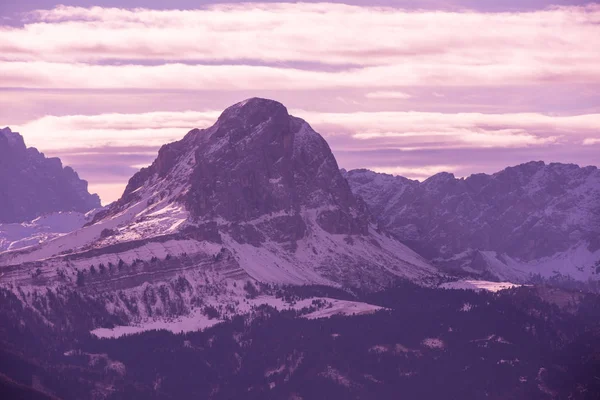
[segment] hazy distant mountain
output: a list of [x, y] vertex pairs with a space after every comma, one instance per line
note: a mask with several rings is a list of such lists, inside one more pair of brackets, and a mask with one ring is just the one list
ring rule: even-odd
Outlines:
[[476, 174], [460, 180], [448, 173], [440, 173], [420, 183], [403, 177], [381, 174], [366, 170], [343, 171], [354, 193], [362, 197], [382, 227], [392, 232], [403, 241], [438, 266], [473, 273], [489, 273], [502, 279], [527, 280], [532, 273], [547, 277], [566, 274], [577, 280], [600, 279], [600, 171], [595, 167], [583, 168], [570, 164], [531, 162], [502, 170], [492, 175]]
[[87, 182], [80, 179], [75, 171], [69, 167], [63, 167], [59, 158], [47, 158], [35, 149], [26, 147], [22, 136], [8, 128], [0, 129], [0, 223], [7, 223], [28, 221], [45, 214], [58, 211], [70, 211], [85, 212], [100, 206], [100, 198], [96, 195], [89, 194]]

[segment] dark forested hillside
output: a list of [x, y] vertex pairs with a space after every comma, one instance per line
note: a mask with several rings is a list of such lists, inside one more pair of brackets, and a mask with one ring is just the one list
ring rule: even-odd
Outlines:
[[[297, 311], [279, 312], [267, 306], [256, 308], [249, 316], [239, 316], [205, 331], [177, 335], [162, 330], [114, 339], [97, 339], [82, 328], [70, 329], [69, 317], [43, 322], [34, 310], [14, 310], [22, 304], [7, 292], [3, 292], [0, 330], [2, 345], [0, 372], [16, 384], [61, 398], [158, 399], [186, 399], [191, 398], [242, 399], [391, 399], [404, 398], [427, 399], [539, 399], [554, 398], [597, 399], [600, 392], [600, 301], [596, 295], [572, 294], [572, 303], [557, 303], [558, 289], [520, 288], [496, 293], [426, 289], [405, 282], [394, 289], [365, 295], [351, 295], [342, 291], [341, 297], [353, 296], [388, 309], [371, 315], [310, 320], [299, 316]], [[322, 288], [304, 287], [287, 296], [319, 295]]]

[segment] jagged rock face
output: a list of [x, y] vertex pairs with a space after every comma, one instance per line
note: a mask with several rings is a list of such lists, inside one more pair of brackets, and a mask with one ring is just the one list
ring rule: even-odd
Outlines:
[[[337, 230], [341, 233], [350, 233], [355, 225], [357, 233], [366, 233], [367, 220], [350, 216], [350, 211], [357, 208], [357, 204], [346, 182], [338, 172], [336, 162], [326, 142], [310, 128], [306, 122], [289, 116], [283, 106], [277, 103], [269, 103], [263, 108], [263, 102], [251, 102], [225, 112], [218, 121], [216, 130], [207, 143], [200, 146], [195, 154], [197, 164], [192, 175], [192, 186], [186, 201], [191, 212], [199, 218], [219, 216], [231, 221], [243, 221], [279, 211], [299, 212], [301, 207], [313, 208], [327, 206], [336, 207], [335, 211], [321, 211], [321, 226], [330, 231]], [[336, 213], [338, 219], [346, 218], [353, 221], [344, 227], [337, 226], [335, 219], [328, 215]], [[214, 143], [227, 140], [227, 145], [217, 145], [213, 151]]]
[[[452, 265], [461, 253], [479, 250], [496, 252], [526, 262], [550, 257], [580, 244], [585, 246], [588, 252], [595, 253], [600, 249], [600, 171], [594, 167], [581, 168], [575, 165], [555, 164], [546, 165], [542, 162], [532, 162], [507, 169], [492, 175], [477, 174], [464, 179], [456, 179], [452, 174], [444, 173], [438, 174], [422, 182], [363, 170], [343, 171], [354, 193], [362, 197], [382, 225], [423, 255], [441, 265]], [[481, 264], [481, 256], [475, 256], [472, 267]]]
[[26, 147], [22, 136], [8, 128], [3, 128], [0, 133], [0, 223], [8, 223], [28, 221], [47, 213], [59, 211], [72, 211], [85, 212], [100, 206], [100, 200], [98, 196], [89, 194], [87, 188], [87, 182], [80, 179], [75, 171], [69, 167], [63, 167], [59, 158], [47, 158], [35, 149]]
[[[239, 228], [238, 224], [276, 213], [285, 213], [265, 227], [271, 239], [277, 241], [298, 240], [302, 238], [306, 229], [304, 221], [296, 216], [303, 209], [320, 208], [317, 223], [327, 232], [339, 234], [367, 234], [369, 221], [364, 205], [356, 200], [347, 183], [340, 173], [334, 157], [326, 141], [303, 120], [290, 116], [283, 104], [263, 99], [251, 99], [226, 109], [213, 127], [205, 130], [193, 130], [182, 140], [162, 147], [156, 160], [150, 168], [141, 171], [132, 178], [120, 203], [135, 201], [134, 192], [154, 176], [165, 179], [182, 178], [177, 184], [188, 187], [178, 199], [196, 220], [223, 219], [234, 224], [234, 236], [243, 242], [258, 243], [264, 241], [259, 232], [248, 226]], [[187, 163], [189, 168], [182, 174], [181, 162]], [[169, 188], [167, 192], [173, 193], [177, 189]]]

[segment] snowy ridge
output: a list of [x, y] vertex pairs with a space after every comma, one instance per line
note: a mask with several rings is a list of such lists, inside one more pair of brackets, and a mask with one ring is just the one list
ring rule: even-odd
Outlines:
[[[157, 194], [163, 191], [165, 181], [153, 177], [149, 186], [140, 188], [136, 194], [136, 201], [106, 218], [87, 226], [82, 227], [42, 245], [16, 252], [0, 253], [0, 265], [12, 265], [52, 258], [66, 252], [70, 254], [93, 248], [98, 248], [117, 243], [150, 238], [176, 232], [187, 219], [188, 214], [181, 205], [176, 205], [171, 202], [173, 198], [181, 193], [185, 189], [179, 182], [167, 181], [171, 184], [177, 185], [171, 196], [156, 200]], [[181, 172], [178, 168], [177, 173]]]
[[435, 265], [452, 272], [525, 282], [536, 276], [545, 278], [568, 277], [581, 281], [600, 280], [600, 171], [595, 167], [581, 167], [571, 164], [532, 162], [504, 169], [492, 175], [478, 174], [458, 179], [448, 173], [437, 174], [423, 182], [413, 181], [402, 177], [376, 173], [366, 170], [343, 171], [354, 193], [363, 198], [381, 226], [388, 230]]
[[[304, 238], [296, 242], [296, 249], [292, 251], [284, 244], [269, 240], [260, 246], [238, 242], [226, 233], [221, 233], [222, 243], [189, 239], [171, 239], [163, 241], [144, 241], [132, 248], [121, 251], [115, 250], [100, 254], [88, 248], [80, 253], [75, 252], [56, 256], [65, 244], [75, 243], [105, 229], [104, 224], [98, 223], [60, 237], [43, 246], [19, 256], [18, 262], [43, 261], [41, 268], [43, 276], [49, 279], [58, 279], [57, 267], [65, 270], [72, 276], [79, 270], [87, 268], [91, 265], [129, 263], [138, 260], [164, 259], [171, 256], [203, 254], [213, 258], [224, 248], [231, 251], [241, 269], [258, 282], [282, 284], [317, 284], [335, 286], [361, 286], [366, 276], [369, 285], [375, 282], [383, 286], [394, 276], [424, 282], [437, 273], [425, 260], [401, 243], [378, 231], [374, 225], [369, 227], [369, 237], [359, 236], [351, 239], [346, 235], [332, 235], [322, 229], [316, 221], [319, 210], [312, 209], [302, 212], [308, 227]], [[5, 279], [15, 279], [23, 283], [28, 282], [30, 271], [18, 269], [5, 272]], [[113, 238], [97, 240], [95, 249], [103, 250], [102, 242], [107, 246], [127, 243], [128, 241], [115, 243]], [[367, 269], [347, 268], [337, 260], [345, 260], [350, 264], [364, 264]], [[251, 221], [252, 225], [268, 221], [269, 217], [263, 217], [258, 221]], [[230, 224], [221, 222], [218, 226], [225, 232]], [[112, 225], [120, 216], [108, 220]], [[16, 263], [14, 258], [8, 258], [10, 264]], [[13, 252], [3, 253], [11, 257]], [[35, 259], [41, 255], [48, 258]]]
[[558, 276], [570, 277], [576, 280], [583, 281], [595, 279], [600, 279], [600, 249], [591, 252], [586, 244], [580, 243], [565, 251], [555, 254], [551, 256], [527, 262], [512, 258], [505, 255], [499, 255], [495, 252], [490, 251], [481, 253], [485, 259], [488, 269], [501, 279], [506, 279], [521, 282], [526, 281], [534, 275], [538, 275], [544, 278], [550, 278]]
[[[402, 277], [418, 281], [435, 274], [436, 270], [418, 255], [402, 244], [377, 231], [373, 225], [369, 227], [370, 238], [356, 237], [350, 241], [347, 235], [333, 235], [324, 231], [316, 221], [319, 210], [313, 209], [303, 211], [303, 218], [307, 223], [307, 231], [304, 238], [296, 242], [297, 248], [292, 253], [279, 243], [270, 241], [259, 247], [248, 244], [240, 244], [227, 235], [222, 236], [225, 246], [232, 250], [244, 270], [257, 281], [285, 284], [320, 284], [337, 286], [342, 285], [356, 286], [361, 284], [361, 274], [374, 276], [378, 274]], [[342, 267], [328, 269], [326, 264], [336, 264], [336, 258], [342, 258], [351, 263], [368, 265], [369, 271], [363, 272]], [[398, 255], [402, 255], [402, 261], [398, 261]]]

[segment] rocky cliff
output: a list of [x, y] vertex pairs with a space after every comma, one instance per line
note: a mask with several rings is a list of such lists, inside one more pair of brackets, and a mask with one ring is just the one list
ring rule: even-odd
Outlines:
[[0, 129], [0, 223], [8, 223], [28, 221], [45, 214], [60, 211], [70, 211], [85, 212], [100, 206], [100, 198], [94, 194], [89, 194], [87, 182], [80, 179], [75, 171], [69, 167], [63, 167], [59, 158], [47, 158], [35, 148], [27, 148], [22, 136], [8, 128]]
[[502, 170], [492, 175], [478, 174], [459, 179], [448, 173], [440, 173], [422, 182], [414, 181], [402, 177], [376, 173], [368, 170], [343, 171], [354, 192], [365, 200], [381, 225], [437, 265], [456, 270], [479, 273], [487, 271], [498, 277], [524, 280], [531, 275], [540, 274], [547, 277], [563, 274], [582, 280], [598, 277], [596, 261], [600, 259], [600, 171], [595, 167], [581, 167], [571, 164], [531, 162]]

